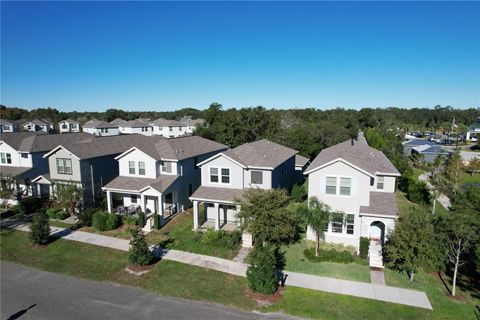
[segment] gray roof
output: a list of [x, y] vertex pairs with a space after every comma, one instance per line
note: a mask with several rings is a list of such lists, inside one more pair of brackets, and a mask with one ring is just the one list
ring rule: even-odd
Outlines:
[[152, 124], [150, 125], [156, 126], [163, 127], [171, 125], [177, 122], [173, 120], [168, 120], [163, 118], [159, 118], [150, 123]]
[[425, 145], [421, 146], [418, 146], [411, 148], [421, 154], [446, 154], [453, 153], [453, 150], [447, 149], [439, 145]]
[[87, 121], [83, 126], [83, 127], [88, 128], [118, 128], [118, 125], [116, 124], [109, 123], [105, 121], [101, 121], [96, 119], [94, 119]]
[[120, 126], [125, 127], [130, 127], [134, 128], [150, 126], [150, 124], [149, 123], [139, 119], [135, 119], [137, 120], [132, 120], [123, 122], [119, 124]]
[[59, 124], [63, 122], [66, 122], [74, 124], [79, 124], [79, 122], [70, 118], [64, 120], [61, 120], [59, 123]]
[[2, 133], [0, 140], [3, 141], [16, 150], [22, 152], [47, 152], [59, 145], [69, 144], [83, 142], [91, 142], [93, 136], [87, 133], [77, 133], [55, 134], [49, 134], [37, 132], [16, 132], [14, 133]]
[[309, 158], [304, 157], [298, 154], [296, 155], [295, 156], [295, 166], [299, 166], [303, 167], [304, 166], [310, 161]]
[[0, 166], [0, 173], [3, 175], [14, 177], [15, 177], [33, 169], [32, 167], [26, 167], [8, 166]]
[[359, 142], [355, 139], [351, 139], [322, 150], [312, 162], [305, 172], [309, 172], [318, 168], [336, 159], [340, 158], [364, 170], [372, 175], [376, 175], [378, 173], [382, 173], [399, 175], [398, 171], [384, 154], [380, 151], [369, 146], [365, 143]]
[[36, 182], [38, 178], [38, 181], [41, 177], [43, 178], [51, 183], [55, 182], [54, 181], [53, 178], [52, 180], [49, 173], [45, 173], [43, 174], [42, 174], [33, 179], [32, 178], [32, 182]]
[[123, 123], [126, 122], [126, 121], [120, 118], [117, 118], [115, 119], [111, 121], [110, 120], [110, 124], [114, 124], [118, 125]]
[[12, 125], [13, 123], [12, 121], [3, 119], [0, 118], [0, 125]]
[[225, 155], [233, 159], [247, 167], [263, 167], [274, 168], [296, 155], [299, 151], [294, 150], [273, 142], [264, 139], [253, 142], [244, 144], [232, 149], [230, 149], [224, 152]]
[[142, 136], [143, 138], [138, 141], [134, 146], [157, 160], [166, 159], [172, 159], [181, 160], [212, 152], [225, 150], [228, 146], [197, 136], [183, 136], [175, 138], [166, 139], [161, 136], [153, 135], [155, 136]]
[[243, 194], [244, 190], [242, 189], [223, 188], [211, 187], [200, 186], [192, 195], [190, 198], [192, 200], [199, 199], [197, 200], [202, 200], [221, 201], [229, 203], [234, 203], [243, 199]]
[[46, 126], [51, 125], [51, 122], [49, 120], [45, 119], [35, 119], [28, 121], [23, 124], [31, 123], [35, 125], [42, 126]]
[[412, 146], [429, 145], [434, 145], [437, 143], [428, 140], [422, 139], [412, 139], [412, 140], [404, 142], [403, 141], [403, 145]]
[[394, 217], [398, 216], [397, 202], [395, 193], [382, 192], [370, 191], [370, 206], [360, 206], [360, 215], [363, 213], [367, 214], [378, 215], [390, 216]]
[[135, 192], [139, 192], [143, 189], [149, 186], [160, 192], [164, 192], [180, 175], [162, 175], [156, 179], [135, 177], [119, 176], [114, 179], [105, 185], [105, 189], [114, 189], [127, 190]]

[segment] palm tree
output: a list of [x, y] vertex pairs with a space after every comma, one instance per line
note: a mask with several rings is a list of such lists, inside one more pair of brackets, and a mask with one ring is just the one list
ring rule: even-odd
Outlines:
[[323, 234], [325, 229], [328, 225], [330, 219], [331, 213], [329, 206], [321, 202], [315, 197], [311, 197], [309, 200], [307, 205], [300, 207], [299, 212], [301, 216], [305, 221], [307, 225], [311, 227], [315, 233], [315, 256], [319, 256], [319, 244], [320, 238]]

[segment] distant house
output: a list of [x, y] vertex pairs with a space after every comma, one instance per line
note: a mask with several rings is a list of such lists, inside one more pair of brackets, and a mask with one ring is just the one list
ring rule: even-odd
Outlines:
[[119, 125], [110, 123], [104, 121], [100, 121], [96, 119], [92, 119], [84, 124], [82, 127], [83, 131], [84, 132], [99, 136], [110, 136], [119, 135]]
[[[247, 143], [220, 153], [197, 164], [201, 170], [201, 185], [189, 199], [193, 201], [194, 219], [193, 224], [195, 229], [208, 228], [232, 230], [240, 226], [236, 214], [242, 209], [237, 202], [242, 200], [244, 190], [251, 188], [259, 188], [263, 189], [282, 188], [290, 189], [295, 182], [297, 174], [295, 168], [297, 151], [267, 140], [260, 140], [251, 143]], [[252, 242], [251, 236], [244, 234], [243, 241], [244, 246], [250, 246]], [[200, 204], [204, 206], [201, 214]]]
[[466, 141], [470, 141], [474, 142], [479, 140], [477, 139], [480, 138], [480, 117], [477, 117], [475, 123], [472, 124], [468, 129], [466, 133], [465, 139]]
[[221, 151], [227, 150], [227, 146], [196, 136], [181, 137], [172, 139], [168, 139], [158, 136], [150, 136], [136, 141], [135, 145], [115, 158], [118, 162], [119, 175], [103, 187], [107, 194], [108, 212], [120, 212], [141, 210], [146, 213], [149, 220], [145, 230], [150, 230], [151, 217], [153, 213], [159, 213], [162, 223], [173, 214], [191, 206], [189, 197], [200, 186], [200, 171], [195, 165]]
[[7, 133], [18, 132], [19, 130], [19, 125], [18, 121], [0, 119], [0, 133]]
[[135, 119], [137, 120], [125, 121], [118, 124], [120, 133], [123, 134], [139, 134], [147, 136], [149, 136], [153, 134], [153, 126], [148, 122], [144, 120], [146, 119]]
[[412, 155], [412, 151], [414, 147], [427, 146], [433, 146], [437, 145], [435, 142], [423, 139], [413, 139], [411, 140], [407, 140], [402, 143], [403, 147], [404, 154], [407, 156], [411, 156]]
[[439, 145], [423, 145], [419, 146], [416, 146], [412, 148], [411, 153], [413, 156], [421, 156], [422, 160], [423, 161], [429, 163], [433, 163], [435, 160], [439, 155], [444, 155], [446, 159], [447, 158], [453, 153], [453, 151], [449, 149], [443, 147]]
[[[333, 217], [324, 233], [324, 241], [354, 246], [358, 250], [361, 237], [366, 237], [376, 241], [381, 245], [387, 236], [388, 230], [393, 229], [398, 215], [395, 191], [396, 178], [400, 176], [399, 172], [382, 152], [370, 147], [362, 136], [357, 140], [352, 139], [322, 150], [312, 162], [305, 172], [308, 176], [308, 198], [314, 197], [326, 204], [334, 211], [344, 213]], [[315, 232], [309, 227], [307, 231], [307, 239], [315, 240]], [[374, 266], [383, 266], [381, 259], [377, 257], [380, 261], [376, 262]]]
[[3, 133], [0, 137], [0, 175], [4, 182], [7, 176], [13, 178], [15, 182], [15, 189], [18, 197], [14, 202], [24, 196], [39, 195], [47, 196], [51, 193], [48, 186], [41, 187], [37, 185], [34, 179], [40, 175], [48, 176], [49, 169], [47, 159], [43, 158], [43, 154], [60, 144], [68, 144], [80, 141], [90, 142], [93, 137], [87, 134], [45, 134], [42, 132], [16, 132], [14, 133]]
[[295, 157], [295, 163], [296, 179], [295, 179], [297, 183], [302, 183], [305, 177], [304, 172], [310, 162], [310, 159], [297, 154]]
[[69, 118], [70, 119], [63, 120], [58, 123], [59, 131], [61, 133], [80, 132], [80, 125], [78, 121], [74, 120]]
[[120, 118], [117, 118], [115, 119], [111, 121], [110, 120], [110, 124], [119, 125], [126, 122], [126, 121]]
[[23, 129], [26, 131], [34, 132], [38, 131], [42, 131], [48, 133], [52, 132], [54, 129], [53, 123], [50, 120], [46, 119], [34, 119], [32, 120], [27, 122], [23, 124]]
[[160, 118], [150, 123], [153, 127], [153, 134], [157, 135], [161, 135], [167, 138], [172, 138], [180, 136], [192, 134], [199, 125], [204, 123], [204, 119], [194, 119], [193, 121], [191, 117], [184, 117], [179, 120], [169, 120], [162, 118]]

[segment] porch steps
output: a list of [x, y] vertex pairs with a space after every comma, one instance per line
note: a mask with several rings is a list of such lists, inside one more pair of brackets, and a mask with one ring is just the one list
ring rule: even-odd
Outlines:
[[372, 240], [370, 241], [369, 252], [369, 266], [372, 268], [379, 268], [383, 269], [384, 268], [382, 254], [382, 248], [379, 240]]

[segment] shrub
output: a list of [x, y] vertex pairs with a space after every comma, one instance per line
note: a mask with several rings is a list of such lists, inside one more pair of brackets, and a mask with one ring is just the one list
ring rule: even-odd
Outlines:
[[40, 198], [34, 197], [28, 197], [20, 200], [18, 204], [19, 209], [20, 213], [25, 214], [33, 213], [35, 212], [42, 207], [42, 202]]
[[92, 220], [92, 224], [93, 228], [99, 231], [103, 231], [107, 230], [106, 223], [106, 215], [102, 212], [97, 212], [93, 214]]
[[249, 288], [254, 292], [270, 295], [274, 294], [278, 287], [278, 279], [275, 267], [275, 256], [273, 250], [269, 247], [255, 247], [250, 258], [250, 264], [247, 270], [247, 277]]
[[92, 208], [88, 208], [81, 210], [78, 215], [77, 215], [80, 222], [83, 226], [92, 226], [93, 220], [93, 216], [96, 212], [96, 210]]
[[141, 228], [143, 228], [145, 226], [146, 222], [146, 218], [144, 213], [143, 212], [139, 212], [138, 215], [137, 221], [137, 225]]
[[151, 263], [153, 259], [153, 255], [148, 246], [146, 242], [145, 237], [143, 233], [140, 229], [137, 229], [135, 233], [134, 233], [130, 242], [129, 254], [128, 258], [129, 262], [133, 264], [143, 266], [141, 265], [146, 265]]
[[370, 243], [369, 239], [365, 237], [361, 237], [360, 240], [359, 256], [363, 259], [367, 259], [368, 255], [369, 247]]
[[241, 235], [239, 231], [235, 231], [231, 232], [223, 230], [218, 231], [211, 229], [205, 232], [201, 238], [201, 242], [206, 245], [221, 247], [226, 247], [230, 249], [234, 248], [240, 244], [241, 239]]
[[58, 209], [54, 208], [49, 208], [46, 210], [46, 214], [47, 214], [49, 218], [54, 219], [56, 218], [56, 213]]
[[307, 198], [307, 192], [304, 185], [300, 185], [296, 184], [294, 185], [293, 185], [291, 193], [291, 199], [295, 202], [302, 202], [306, 200]]
[[322, 250], [327, 251], [331, 251], [333, 250], [339, 252], [347, 252], [353, 255], [356, 254], [357, 250], [354, 246], [349, 246], [351, 245], [345, 246], [344, 244], [338, 243], [330, 243], [323, 241], [320, 244], [319, 248]]
[[127, 225], [137, 225], [137, 216], [133, 215], [131, 216], [125, 216], [123, 219], [123, 223]]
[[69, 217], [69, 214], [64, 211], [60, 209], [54, 208], [48, 208], [46, 211], [46, 213], [50, 219], [56, 219], [63, 220]]
[[304, 250], [304, 255], [308, 261], [313, 262], [325, 262], [325, 261], [341, 263], [349, 263], [353, 262], [353, 257], [351, 253], [347, 252], [340, 252], [333, 250], [326, 251], [326, 250], [319, 250], [319, 256], [315, 256], [314, 248], [309, 248]]
[[159, 214], [154, 214], [153, 217], [153, 228], [158, 230], [159, 228], [160, 230], [160, 218]]
[[122, 219], [119, 215], [112, 213], [104, 212], [106, 213], [104, 213], [106, 217], [105, 224], [107, 229], [105, 230], [112, 230], [118, 228], [122, 223]]
[[29, 237], [33, 244], [46, 244], [50, 235], [49, 219], [47, 214], [46, 214], [45, 210], [41, 210], [41, 211], [35, 214], [33, 218], [33, 221], [30, 227], [31, 233], [30, 231]]

